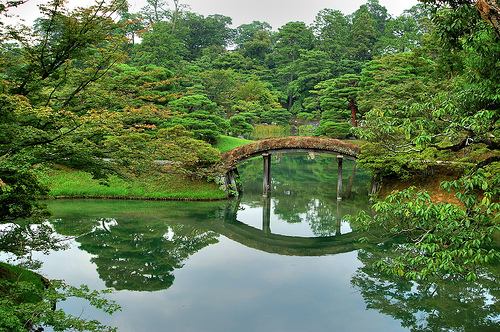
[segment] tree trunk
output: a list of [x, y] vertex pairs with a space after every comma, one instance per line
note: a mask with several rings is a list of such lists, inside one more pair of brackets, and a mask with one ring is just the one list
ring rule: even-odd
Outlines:
[[352, 97], [349, 101], [349, 107], [351, 110], [351, 123], [353, 127], [357, 127], [357, 118], [358, 108], [356, 102]]
[[174, 34], [176, 29], [177, 20], [180, 8], [179, 7], [179, 0], [174, 0], [174, 11], [172, 19], [172, 34]]
[[476, 3], [476, 7], [481, 15], [481, 17], [492, 25], [498, 37], [500, 37], [500, 7], [496, 0], [478, 0]]

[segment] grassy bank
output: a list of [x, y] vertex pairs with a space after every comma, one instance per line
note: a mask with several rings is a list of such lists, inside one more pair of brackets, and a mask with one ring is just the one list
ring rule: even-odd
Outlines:
[[[99, 198], [118, 199], [122, 198], [129, 199], [184, 200], [213, 200], [224, 199], [228, 196], [214, 183], [208, 183], [204, 181], [191, 179], [175, 174], [161, 174], [149, 177], [143, 177], [121, 178], [117, 176], [111, 176], [106, 184], [101, 184], [98, 180], [92, 179], [91, 175], [85, 172], [70, 169], [63, 167], [57, 167], [46, 171], [41, 175], [42, 181], [50, 190], [49, 197], [56, 198]], [[215, 147], [224, 152], [253, 141], [221, 135]]]
[[38, 274], [23, 268], [5, 263], [0, 261], [0, 279], [16, 282], [14, 281], [26, 281], [35, 284], [37, 288], [43, 289], [44, 287], [41, 276]]
[[43, 177], [43, 183], [50, 188], [49, 197], [104, 198], [156, 199], [187, 200], [213, 200], [226, 198], [226, 194], [214, 183], [210, 183], [192, 180], [171, 174], [163, 174], [150, 178], [129, 178], [125, 179], [114, 176], [110, 177], [107, 185], [100, 184], [98, 180], [92, 179], [91, 175], [85, 172], [62, 168], [58, 168], [47, 171]]
[[253, 141], [245, 139], [228, 136], [221, 135], [218, 139], [216, 144], [214, 147], [218, 149], [222, 153], [233, 149], [239, 146], [245, 145], [253, 142]]

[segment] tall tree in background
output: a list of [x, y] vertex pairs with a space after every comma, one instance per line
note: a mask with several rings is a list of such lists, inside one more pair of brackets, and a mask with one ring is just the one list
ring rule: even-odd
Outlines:
[[132, 54], [132, 62], [141, 65], [148, 65], [148, 64], [165, 67], [171, 69], [182, 65], [182, 60], [187, 57], [188, 51], [183, 42], [172, 31], [172, 23], [166, 22], [159, 22], [152, 25], [150, 29], [142, 35], [142, 42], [134, 47]]
[[430, 12], [422, 5], [417, 5], [405, 11], [399, 16], [395, 18], [390, 18], [385, 25], [385, 31], [377, 43], [376, 48], [380, 54], [407, 52], [414, 50], [421, 46], [424, 34], [428, 32], [430, 28]]
[[230, 26], [232, 22], [232, 18], [221, 15], [213, 15], [205, 16], [189, 12], [185, 12], [182, 16], [179, 17], [175, 34], [184, 42], [185, 46], [188, 50], [188, 59], [192, 60], [197, 58], [202, 55], [202, 50], [211, 46], [216, 46], [226, 48], [231, 42], [234, 36], [234, 31]]
[[146, 5], [142, 8], [141, 13], [147, 20], [150, 25], [163, 21], [169, 17], [169, 13], [167, 0], [146, 0]]
[[251, 23], [241, 25], [236, 29], [234, 41], [237, 47], [243, 47], [244, 44], [254, 39], [256, 34], [262, 31], [270, 33], [272, 29], [271, 25], [268, 22], [254, 21]]
[[310, 50], [314, 47], [314, 36], [312, 30], [306, 26], [303, 22], [290, 22], [280, 28], [274, 37], [275, 39], [274, 49], [268, 58], [275, 73], [277, 83], [280, 88], [286, 95], [286, 101], [288, 110], [293, 106], [294, 98], [293, 88], [289, 85], [297, 78], [297, 74], [294, 70], [294, 64], [299, 58], [302, 52]]
[[260, 30], [255, 32], [252, 36], [252, 38], [243, 43], [239, 49], [245, 56], [258, 61], [258, 62], [262, 64], [266, 61], [266, 56], [271, 52], [272, 48], [272, 44], [271, 33], [265, 30]]
[[375, 51], [375, 45], [380, 34], [379, 25], [378, 27], [379, 22], [374, 18], [367, 5], [362, 5], [358, 10], [353, 13], [352, 18], [352, 23], [350, 35], [350, 43], [349, 52], [352, 59], [358, 61], [365, 61], [373, 58]]
[[367, 5], [368, 10], [372, 16], [376, 23], [376, 27], [379, 34], [383, 33], [385, 29], [385, 26], [389, 18], [389, 16], [387, 10], [384, 6], [380, 5], [379, 0], [367, 0], [366, 7]]
[[350, 27], [347, 18], [339, 10], [325, 9], [320, 11], [316, 17], [313, 27], [318, 40], [317, 45], [319, 49], [327, 52], [331, 58], [338, 61], [339, 60], [346, 57], [347, 48], [350, 43], [349, 35]]

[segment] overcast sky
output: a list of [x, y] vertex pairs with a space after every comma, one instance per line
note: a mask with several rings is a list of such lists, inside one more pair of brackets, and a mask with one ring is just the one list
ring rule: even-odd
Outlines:
[[[192, 11], [205, 15], [214, 14], [220, 14], [228, 16], [233, 19], [233, 25], [236, 26], [256, 20], [265, 21], [271, 24], [275, 29], [290, 21], [303, 21], [309, 24], [313, 22], [315, 16], [321, 9], [330, 8], [341, 10], [345, 14], [349, 14], [356, 10], [362, 4], [366, 2], [365, 0], [248, 0], [181, 0], [182, 3], [188, 5]], [[380, 3], [386, 7], [391, 15], [396, 16], [417, 3], [417, 0], [379, 0]], [[14, 10], [20, 17], [25, 18], [28, 23], [38, 16], [37, 4], [47, 1], [39, 0], [30, 0], [28, 3]], [[129, 1], [132, 11], [137, 11], [146, 4], [146, 0], [138, 0], [134, 1]], [[89, 0], [69, 0], [70, 4], [80, 6], [93, 2]]]

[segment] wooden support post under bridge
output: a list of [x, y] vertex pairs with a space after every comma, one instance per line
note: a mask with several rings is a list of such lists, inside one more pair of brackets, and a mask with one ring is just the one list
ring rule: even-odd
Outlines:
[[271, 234], [270, 222], [271, 210], [271, 198], [269, 197], [264, 197], [263, 200], [263, 224], [262, 228], [264, 232], [266, 235]]
[[337, 155], [338, 167], [338, 173], [337, 192], [337, 200], [342, 200], [342, 173], [343, 173], [342, 169], [343, 163], [343, 158], [345, 158], [341, 155]]
[[271, 154], [269, 153], [264, 153], [262, 154], [263, 158], [263, 196], [267, 197], [270, 193], [271, 189]]

